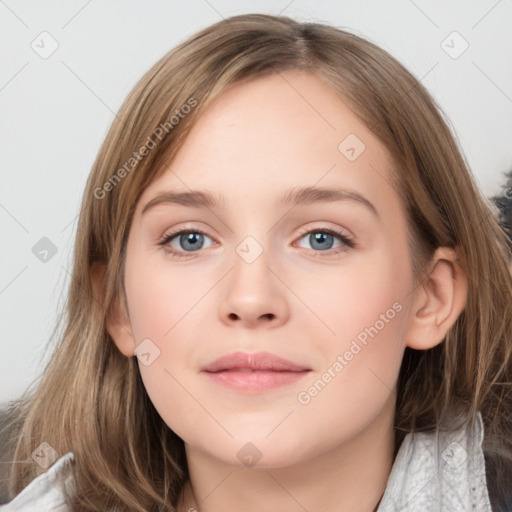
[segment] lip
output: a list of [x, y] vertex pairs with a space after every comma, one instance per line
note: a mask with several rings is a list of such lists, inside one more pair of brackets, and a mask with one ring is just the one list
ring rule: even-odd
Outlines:
[[308, 367], [267, 352], [251, 353], [235, 352], [221, 357], [201, 369], [211, 380], [217, 384], [241, 391], [263, 391], [293, 383], [302, 378], [312, 370]]
[[310, 370], [310, 368], [280, 357], [268, 352], [249, 353], [239, 352], [234, 352], [221, 357], [213, 361], [213, 362], [202, 368], [202, 371], [209, 372], [216, 372], [229, 370], [278, 371], [297, 372]]

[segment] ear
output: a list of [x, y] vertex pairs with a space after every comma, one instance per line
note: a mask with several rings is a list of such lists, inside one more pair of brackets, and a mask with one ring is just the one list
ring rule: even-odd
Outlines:
[[[136, 346], [128, 314], [124, 302], [120, 300], [119, 294], [117, 294], [114, 300], [111, 310], [106, 312], [106, 329], [117, 347], [122, 354], [128, 357], [134, 356], [134, 350]], [[104, 305], [104, 283], [106, 272], [106, 266], [103, 264], [94, 264], [90, 270], [90, 274], [95, 298], [100, 304]]]
[[465, 307], [467, 298], [467, 277], [460, 265], [457, 253], [453, 248], [441, 247], [436, 250], [432, 259], [430, 272], [417, 290], [410, 324], [407, 331], [405, 340], [408, 347], [419, 350], [424, 350], [432, 348], [442, 342], [449, 330]]

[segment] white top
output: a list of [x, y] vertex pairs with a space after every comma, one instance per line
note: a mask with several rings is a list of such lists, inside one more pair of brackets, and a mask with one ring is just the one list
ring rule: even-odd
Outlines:
[[[480, 413], [472, 431], [463, 428], [449, 432], [422, 433], [406, 434], [395, 460], [378, 512], [492, 512], [487, 489], [485, 473], [485, 462], [481, 446], [483, 439], [483, 423]], [[69, 452], [58, 460], [49, 470], [35, 479], [18, 495], [9, 503], [0, 507], [0, 512], [69, 512], [58, 480], [64, 477], [67, 490], [72, 490], [72, 478], [69, 472], [69, 465], [73, 459], [73, 453]]]

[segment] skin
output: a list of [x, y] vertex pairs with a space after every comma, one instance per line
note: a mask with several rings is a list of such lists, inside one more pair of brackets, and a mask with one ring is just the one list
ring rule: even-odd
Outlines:
[[[429, 277], [415, 287], [407, 238], [406, 212], [396, 191], [390, 186], [392, 162], [385, 148], [343, 102], [340, 96], [312, 74], [289, 71], [232, 87], [215, 100], [199, 120], [168, 169], [150, 184], [139, 199], [128, 239], [125, 278], [128, 310], [118, 301], [107, 327], [121, 353], [133, 358], [135, 347], [148, 337], [161, 353], [150, 365], [138, 364], [148, 395], [165, 422], [184, 440], [191, 479], [184, 491], [181, 510], [299, 511], [373, 511], [383, 494], [393, 462], [395, 387], [405, 346], [423, 350], [439, 344], [465, 306], [467, 282], [456, 262], [456, 252], [440, 247], [431, 262]], [[215, 385], [200, 370], [203, 365], [236, 350], [251, 352], [268, 351], [311, 368], [311, 373], [298, 382], [263, 392], [240, 392]], [[397, 302], [402, 308], [308, 404], [299, 403], [297, 395], [319, 379], [365, 328], [372, 326]], [[278, 200], [290, 187], [312, 186], [339, 187], [358, 192], [374, 205], [378, 216], [362, 203], [351, 200], [282, 207]], [[224, 203], [214, 208], [193, 208], [169, 203], [156, 205], [141, 216], [142, 208], [159, 193], [169, 190], [178, 191], [202, 190], [224, 195]], [[207, 234], [192, 249], [177, 236], [169, 244], [186, 257], [175, 257], [158, 244], [165, 235], [179, 229], [199, 229]], [[327, 240], [323, 250], [314, 245], [313, 234], [326, 228], [335, 229], [352, 238], [357, 245], [352, 249], [335, 237]], [[349, 161], [337, 147], [350, 134], [355, 134], [367, 147], [355, 161]], [[235, 250], [248, 235], [253, 237], [264, 252], [249, 264]], [[250, 441], [262, 455], [253, 467], [243, 466], [236, 453]]]

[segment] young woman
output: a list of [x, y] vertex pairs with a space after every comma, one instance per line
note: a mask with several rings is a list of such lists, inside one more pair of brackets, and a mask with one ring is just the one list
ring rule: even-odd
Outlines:
[[327, 25], [297, 22], [289, 18], [257, 14], [232, 17], [204, 29], [167, 54], [144, 75], [123, 105], [102, 146], [88, 180], [79, 221], [63, 337], [38, 386], [12, 410], [10, 479], [6, 491], [11, 502], [1, 510], [146, 511], [426, 511], [511, 510], [512, 448], [512, 284], [507, 265], [505, 237], [476, 186], [437, 105], [422, 85], [389, 54], [362, 38]]

